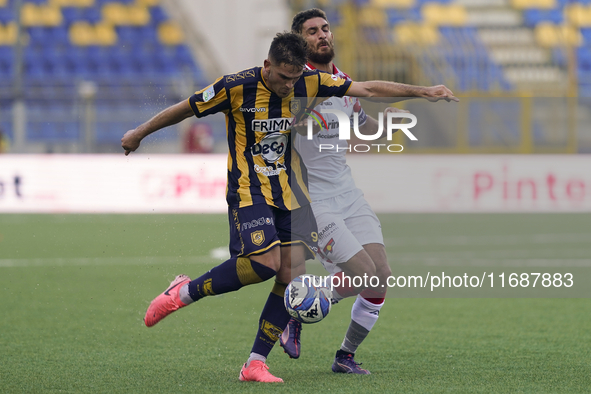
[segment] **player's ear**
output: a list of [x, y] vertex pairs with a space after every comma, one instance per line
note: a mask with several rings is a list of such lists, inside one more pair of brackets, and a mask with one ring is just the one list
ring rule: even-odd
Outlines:
[[263, 66], [266, 71], [270, 71], [269, 70], [271, 66], [271, 62], [267, 59], [265, 59], [263, 65]]

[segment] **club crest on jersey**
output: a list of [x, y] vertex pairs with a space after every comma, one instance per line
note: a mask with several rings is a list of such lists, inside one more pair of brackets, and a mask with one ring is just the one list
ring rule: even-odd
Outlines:
[[290, 103], [290, 111], [293, 115], [297, 115], [299, 112], [301, 108], [300, 104], [300, 100], [296, 99], [292, 99]]
[[265, 241], [265, 238], [264, 233], [262, 230], [258, 230], [251, 233], [251, 239], [254, 245], [259, 246]]

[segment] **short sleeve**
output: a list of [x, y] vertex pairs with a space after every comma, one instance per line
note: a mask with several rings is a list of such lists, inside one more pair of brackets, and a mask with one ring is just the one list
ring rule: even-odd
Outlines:
[[230, 101], [224, 81], [224, 77], [220, 77], [212, 84], [203, 89], [198, 91], [189, 98], [189, 103], [193, 111], [197, 117], [202, 117], [219, 112], [228, 111], [230, 108]]
[[351, 85], [352, 81], [346, 79], [340, 78], [335, 75], [323, 72], [318, 72], [319, 80], [319, 87], [317, 96], [320, 97], [341, 97], [345, 96]]

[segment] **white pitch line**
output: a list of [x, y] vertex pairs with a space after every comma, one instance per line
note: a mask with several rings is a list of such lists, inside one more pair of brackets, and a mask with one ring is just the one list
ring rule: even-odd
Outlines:
[[154, 264], [158, 265], [163, 264], [195, 263], [199, 264], [214, 263], [217, 261], [208, 256], [192, 256], [174, 257], [131, 257], [127, 258], [123, 257], [101, 258], [41, 258], [19, 259], [0, 259], [0, 268], [13, 267], [34, 267], [57, 266], [90, 266], [113, 265], [147, 265]]
[[396, 265], [406, 267], [413, 266], [418, 267], [422, 266], [469, 267], [539, 267], [586, 268], [591, 268], [591, 259], [544, 259], [540, 258], [522, 259], [491, 259], [479, 258], [467, 259], [449, 258], [427, 257], [421, 258], [411, 258], [389, 259], [394, 269]]
[[472, 246], [479, 245], [511, 245], [534, 244], [563, 244], [584, 243], [591, 244], [591, 233], [578, 233], [566, 234], [562, 233], [560, 234], [540, 234], [518, 235], [479, 235], [435, 236], [397, 237], [392, 237], [385, 239], [386, 246], [396, 246], [429, 245], [436, 246], [443, 245], [451, 246], [468, 245]]

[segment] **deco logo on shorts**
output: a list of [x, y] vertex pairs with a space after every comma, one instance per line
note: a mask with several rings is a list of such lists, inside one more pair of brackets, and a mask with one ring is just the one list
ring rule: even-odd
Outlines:
[[251, 239], [253, 244], [257, 246], [260, 246], [265, 240], [264, 232], [262, 230], [258, 230], [251, 233]]

